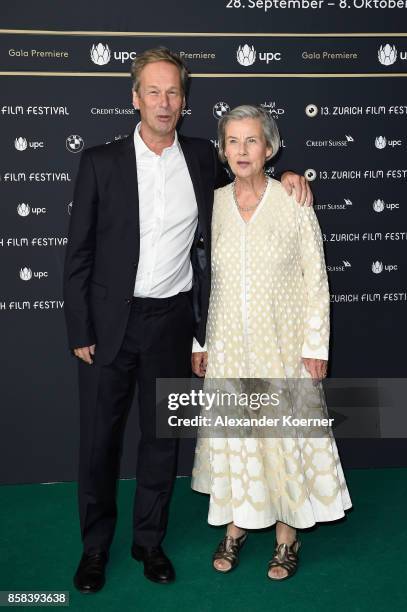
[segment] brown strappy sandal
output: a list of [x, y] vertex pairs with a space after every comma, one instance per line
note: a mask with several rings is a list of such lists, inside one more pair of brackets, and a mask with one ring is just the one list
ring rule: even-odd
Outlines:
[[[219, 572], [223, 573], [227, 573], [236, 568], [239, 562], [239, 554], [241, 549], [247, 538], [247, 531], [243, 535], [237, 538], [233, 538], [232, 536], [226, 535], [220, 543], [214, 553], [212, 560], [214, 569]], [[224, 560], [230, 562], [230, 567], [223, 569], [218, 568], [213, 564], [217, 560]]]
[[[299, 561], [298, 553], [301, 543], [297, 538], [290, 546], [284, 543], [278, 544], [276, 541], [273, 557], [268, 563], [267, 576], [270, 580], [277, 581], [281, 581], [289, 578], [293, 576], [297, 570]], [[273, 577], [269, 575], [269, 571], [276, 567], [281, 567], [287, 571], [287, 575], [281, 578]]]

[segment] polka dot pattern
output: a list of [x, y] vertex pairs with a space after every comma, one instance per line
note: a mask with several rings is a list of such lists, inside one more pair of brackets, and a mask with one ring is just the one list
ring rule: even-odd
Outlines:
[[[234, 203], [231, 184], [216, 191], [212, 224], [212, 285], [207, 327], [208, 364], [205, 387], [211, 389], [210, 379], [268, 378], [289, 379], [310, 378], [302, 363], [302, 357], [327, 359], [329, 339], [329, 293], [320, 228], [313, 209], [298, 206], [293, 196], [288, 196], [278, 181], [271, 179], [261, 202], [249, 222], [244, 221]], [[296, 528], [309, 527], [320, 521], [337, 520], [352, 505], [332, 432], [324, 437], [256, 438], [198, 438], [193, 473], [192, 488], [210, 495], [208, 522], [216, 526], [233, 521], [241, 528], [264, 528], [280, 520]], [[298, 414], [303, 417], [307, 405], [309, 414], [326, 417], [326, 407], [312, 405], [299, 393]]]

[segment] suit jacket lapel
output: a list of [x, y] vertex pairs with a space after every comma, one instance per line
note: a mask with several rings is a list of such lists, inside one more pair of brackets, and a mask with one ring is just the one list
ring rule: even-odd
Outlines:
[[202, 232], [204, 239], [204, 245], [208, 244], [208, 222], [207, 215], [208, 213], [203, 191], [202, 180], [200, 169], [199, 161], [190, 142], [185, 138], [179, 135], [179, 142], [182, 149], [193, 185], [198, 208], [199, 227]]
[[134, 144], [134, 129], [130, 135], [122, 140], [122, 146], [118, 152], [117, 161], [120, 173], [121, 186], [123, 193], [125, 199], [129, 222], [134, 228], [134, 234], [137, 238], [138, 251], [139, 249], [140, 225], [139, 220], [139, 198], [136, 160]]

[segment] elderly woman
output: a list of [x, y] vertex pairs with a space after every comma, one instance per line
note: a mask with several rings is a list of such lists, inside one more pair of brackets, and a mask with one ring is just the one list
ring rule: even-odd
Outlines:
[[[305, 378], [316, 384], [326, 376], [329, 338], [329, 294], [321, 233], [313, 208], [299, 207], [293, 196], [288, 195], [279, 182], [268, 177], [264, 171], [265, 163], [278, 153], [280, 141], [276, 123], [263, 109], [245, 104], [234, 109], [219, 120], [219, 157], [228, 163], [235, 176], [234, 183], [215, 191], [212, 227], [212, 285], [207, 330], [207, 351], [196, 345], [191, 361], [195, 374], [211, 379], [270, 379], [291, 380]], [[281, 580], [291, 577], [297, 569], [300, 543], [295, 529], [308, 528], [317, 522], [337, 520], [352, 506], [331, 428], [325, 437], [206, 438], [198, 437], [192, 483], [193, 489], [210, 495], [208, 522], [213, 525], [227, 525], [226, 534], [214, 553], [213, 565], [216, 570], [226, 573], [237, 567], [240, 550], [247, 537], [247, 529], [265, 528], [276, 524], [276, 541], [273, 555], [268, 564], [267, 575], [271, 580]]]

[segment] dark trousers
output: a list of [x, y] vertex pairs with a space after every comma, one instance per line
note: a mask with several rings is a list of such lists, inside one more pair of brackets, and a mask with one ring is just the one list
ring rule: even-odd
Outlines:
[[156, 378], [188, 378], [191, 374], [191, 357], [193, 321], [192, 307], [189, 294], [181, 293], [176, 296], [162, 299], [146, 298], [134, 298], [123, 343], [114, 361], [108, 365], [97, 365], [97, 345], [95, 363], [91, 365], [79, 361], [80, 418], [79, 501], [80, 520], [84, 551], [108, 550], [113, 538], [117, 515], [116, 497], [124, 430], [137, 383], [141, 439], [139, 443], [136, 476], [137, 484], [134, 505], [134, 543], [146, 547], [158, 546], [165, 537], [171, 494], [176, 474], [178, 443], [176, 439], [161, 439], [156, 436]]

